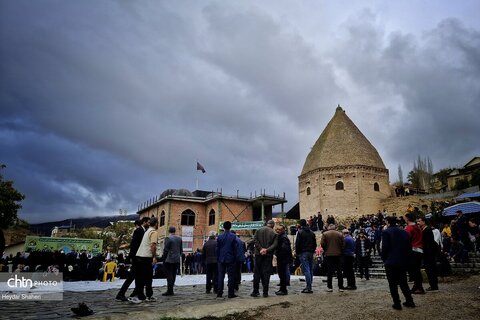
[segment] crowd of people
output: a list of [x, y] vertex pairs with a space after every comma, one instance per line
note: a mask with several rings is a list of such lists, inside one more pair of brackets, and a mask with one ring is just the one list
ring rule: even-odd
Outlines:
[[[163, 296], [173, 296], [176, 275], [182, 272], [189, 274], [206, 274], [206, 293], [214, 292], [220, 298], [226, 290], [228, 298], [236, 298], [243, 272], [254, 272], [252, 297], [269, 296], [270, 277], [274, 272], [278, 273], [280, 283], [275, 295], [287, 295], [291, 273], [299, 269], [305, 278], [305, 288], [300, 292], [308, 294], [312, 292], [313, 275], [322, 270], [327, 277], [326, 292], [333, 292], [333, 280], [336, 276], [338, 291], [357, 289], [355, 271], [366, 280], [370, 279], [371, 255], [379, 255], [383, 261], [395, 309], [403, 308], [397, 291], [399, 286], [405, 298], [404, 307], [415, 307], [412, 295], [439, 290], [438, 277], [449, 273], [449, 261], [468, 262], [468, 253], [479, 248], [479, 228], [476, 222], [467, 218], [461, 211], [448, 223], [434, 223], [427, 214], [409, 205], [404, 216], [398, 217], [389, 215], [385, 210], [374, 215], [363, 216], [346, 225], [339, 223], [330, 214], [324, 223], [321, 214], [299, 220], [297, 225], [288, 229], [293, 237], [289, 237], [286, 227], [271, 220], [255, 232], [253, 239], [244, 243], [231, 227], [231, 223], [227, 220], [223, 225], [224, 232], [218, 236], [212, 231], [203, 247], [192, 253], [183, 254], [181, 237], [177, 236], [175, 227], [171, 226], [161, 255], [157, 257], [158, 221], [153, 217], [135, 221], [135, 227], [128, 256], [119, 255], [114, 258], [108, 251], [98, 255], [92, 255], [85, 252], [61, 252], [39, 251], [19, 253], [15, 256], [3, 256], [0, 260], [0, 271], [19, 272], [42, 272], [56, 270], [64, 273], [65, 280], [113, 280], [117, 277], [126, 279], [115, 299], [137, 303], [144, 301], [154, 301], [152, 283], [154, 276], [161, 273], [167, 280], [167, 289]], [[428, 288], [424, 289], [421, 271], [424, 267], [428, 280]], [[126, 292], [134, 281], [136, 286], [127, 299]], [[223, 288], [226, 273], [228, 277], [227, 289]], [[408, 288], [408, 278], [413, 284], [412, 288]]]

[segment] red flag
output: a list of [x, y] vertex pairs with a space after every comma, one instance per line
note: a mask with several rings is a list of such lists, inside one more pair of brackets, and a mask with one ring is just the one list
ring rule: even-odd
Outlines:
[[201, 172], [203, 173], [207, 172], [206, 171], [202, 165], [197, 161], [197, 170], [203, 171]]

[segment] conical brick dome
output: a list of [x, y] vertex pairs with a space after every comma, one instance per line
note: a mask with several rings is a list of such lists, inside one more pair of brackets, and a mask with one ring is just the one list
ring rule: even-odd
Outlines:
[[340, 166], [360, 165], [386, 169], [384, 164], [379, 154], [375, 148], [350, 119], [342, 108], [338, 106], [334, 115], [314, 145], [307, 157], [302, 171], [302, 175], [319, 168], [326, 168]]

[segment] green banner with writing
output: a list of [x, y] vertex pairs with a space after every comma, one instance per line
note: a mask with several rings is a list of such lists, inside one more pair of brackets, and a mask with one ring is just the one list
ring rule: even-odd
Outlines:
[[[264, 222], [262, 221], [247, 221], [241, 222], [235, 221], [230, 223], [232, 223], [231, 231], [232, 230], [246, 230], [259, 229], [263, 227], [264, 226]], [[220, 229], [223, 230], [223, 222], [220, 222]]]
[[41, 251], [45, 250], [50, 251], [63, 251], [66, 253], [73, 251], [79, 252], [84, 251], [94, 254], [98, 254], [102, 252], [103, 240], [99, 239], [89, 239], [67, 238], [45, 237], [31, 236], [27, 236], [25, 244], [25, 250], [36, 251]]

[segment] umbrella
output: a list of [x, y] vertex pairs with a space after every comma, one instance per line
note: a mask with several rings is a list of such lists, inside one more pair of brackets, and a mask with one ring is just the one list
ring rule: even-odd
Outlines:
[[464, 214], [476, 213], [480, 213], [480, 202], [473, 201], [471, 202], [467, 202], [458, 204], [448, 207], [443, 210], [443, 215], [446, 216], [451, 216], [456, 215], [457, 210], [461, 210]]
[[480, 192], [474, 192], [470, 193], [464, 193], [454, 199], [460, 200], [458, 199], [473, 198], [479, 198], [480, 196]]

